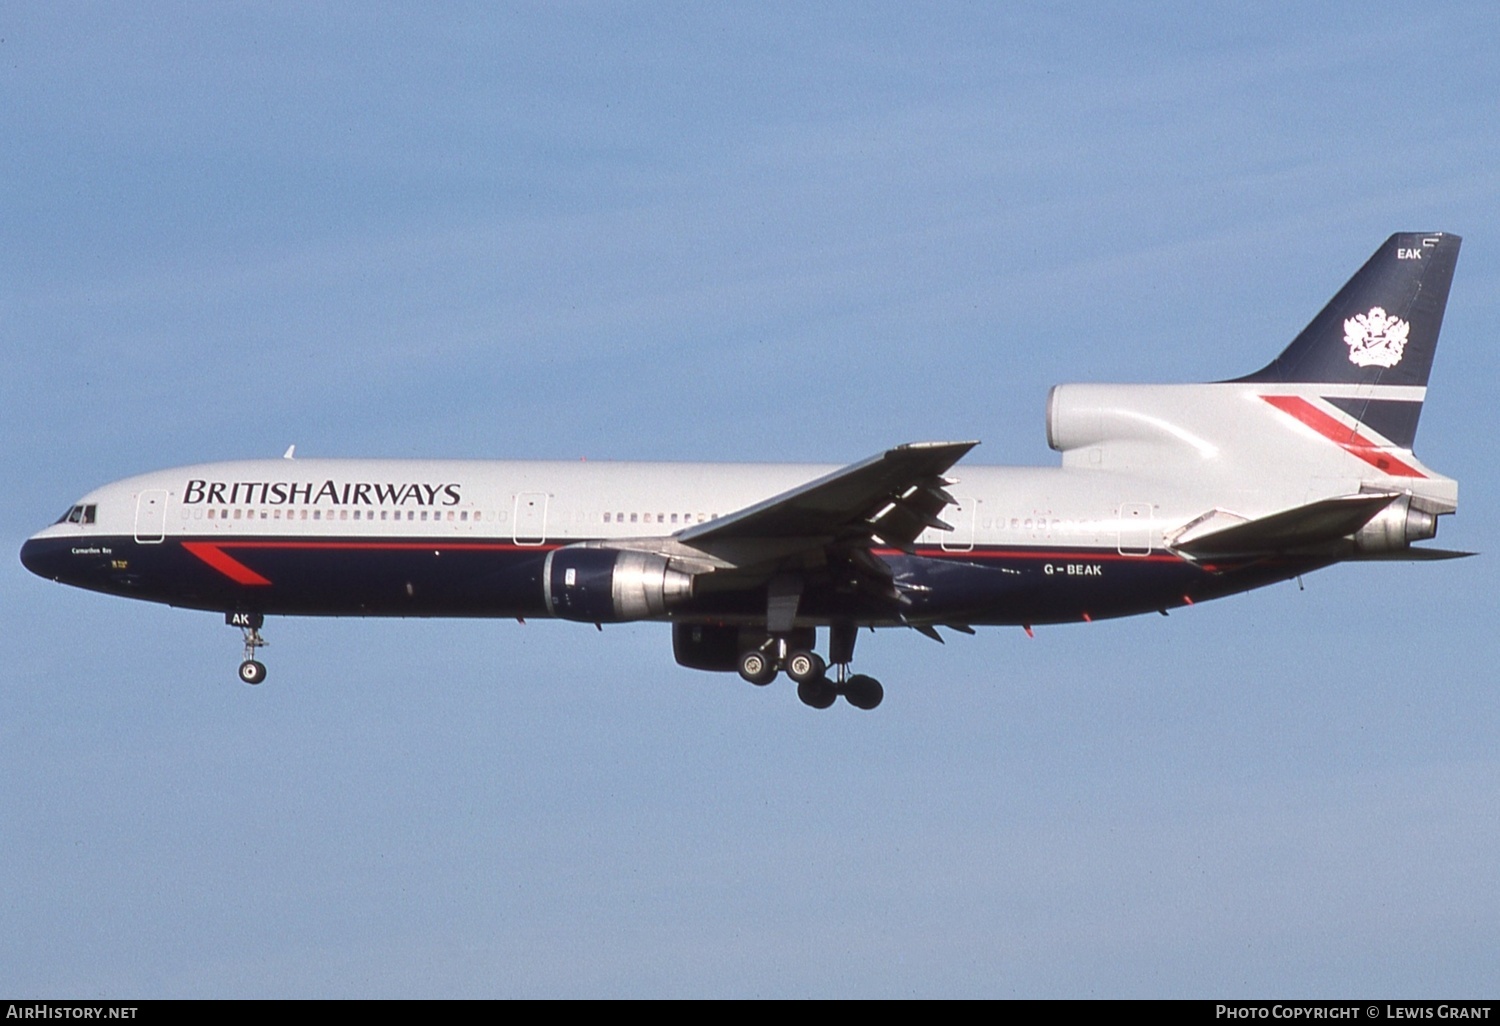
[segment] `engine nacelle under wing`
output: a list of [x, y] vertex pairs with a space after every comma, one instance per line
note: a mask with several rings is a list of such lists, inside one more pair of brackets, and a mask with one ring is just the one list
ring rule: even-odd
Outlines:
[[692, 595], [693, 575], [671, 568], [668, 558], [655, 553], [586, 546], [567, 546], [548, 553], [541, 579], [548, 613], [564, 619], [593, 623], [634, 621], [658, 617]]

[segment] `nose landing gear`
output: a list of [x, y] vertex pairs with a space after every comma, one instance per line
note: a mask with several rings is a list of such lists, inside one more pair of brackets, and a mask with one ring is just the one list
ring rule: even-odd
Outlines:
[[[243, 682], [250, 685], [258, 685], [267, 677], [267, 670], [263, 663], [257, 660], [247, 658], [240, 664], [238, 675]], [[255, 644], [266, 644], [262, 639]], [[247, 645], [251, 643], [247, 641]]]
[[238, 675], [241, 681], [250, 685], [258, 685], [267, 678], [267, 667], [255, 658], [256, 650], [269, 644], [259, 632], [264, 620], [263, 615], [258, 613], [231, 612], [225, 614], [226, 623], [241, 629], [244, 641], [244, 658], [238, 669]]

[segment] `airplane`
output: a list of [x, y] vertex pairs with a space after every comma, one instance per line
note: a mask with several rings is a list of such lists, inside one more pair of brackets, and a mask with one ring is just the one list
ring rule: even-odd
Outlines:
[[1290, 579], [1343, 560], [1431, 560], [1471, 554], [1414, 546], [1437, 535], [1437, 518], [1457, 510], [1457, 482], [1425, 467], [1411, 452], [1461, 240], [1447, 232], [1393, 234], [1277, 358], [1254, 374], [1215, 383], [1146, 385], [1068, 384], [1051, 389], [1045, 428], [1059, 467], [955, 467], [977, 442], [919, 442], [897, 446], [850, 465], [300, 459], [291, 447], [283, 458], [203, 464], [136, 476], [95, 489], [23, 545], [21, 562], [41, 577], [90, 590], [218, 613], [243, 632], [242, 681], [259, 685], [268, 672], [257, 656], [266, 615], [552, 618], [588, 623], [669, 621], [676, 662], [696, 670], [732, 672], [759, 686], [785, 672], [805, 705], [826, 709], [840, 696], [857, 708], [874, 709], [885, 693], [877, 678], [850, 672], [859, 628], [911, 628], [940, 641], [939, 627], [971, 635], [978, 626], [1057, 624], [1160, 612]]

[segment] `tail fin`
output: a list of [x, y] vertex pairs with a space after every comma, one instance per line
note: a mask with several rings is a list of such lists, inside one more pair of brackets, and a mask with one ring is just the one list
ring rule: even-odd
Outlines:
[[1329, 402], [1403, 448], [1411, 449], [1462, 238], [1456, 235], [1436, 232], [1393, 234], [1282, 353], [1266, 367], [1236, 381], [1258, 383], [1326, 385], [1321, 394]]

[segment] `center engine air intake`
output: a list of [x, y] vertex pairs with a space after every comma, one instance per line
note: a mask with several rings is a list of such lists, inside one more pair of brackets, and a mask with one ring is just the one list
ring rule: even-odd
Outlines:
[[633, 621], [658, 617], [692, 595], [692, 575], [672, 568], [666, 557], [653, 553], [580, 546], [569, 546], [550, 551], [544, 565], [542, 582], [548, 614], [571, 620], [596, 623]]

